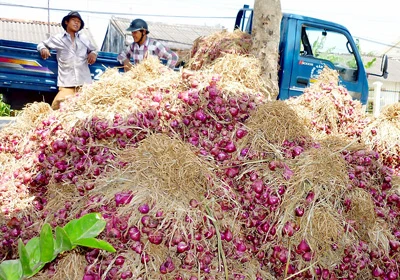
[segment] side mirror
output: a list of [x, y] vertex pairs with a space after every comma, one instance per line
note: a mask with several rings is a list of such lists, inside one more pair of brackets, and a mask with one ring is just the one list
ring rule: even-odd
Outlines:
[[386, 54], [384, 56], [383, 54], [381, 65], [381, 74], [367, 73], [368, 76], [372, 76], [383, 77], [385, 79], [387, 78], [389, 73], [387, 72], [388, 66], [388, 58]]
[[[234, 30], [239, 29], [244, 32], [251, 34], [252, 28], [253, 13], [253, 9], [249, 8], [249, 5], [244, 5], [244, 7], [238, 11], [235, 21]], [[250, 14], [247, 18], [248, 12], [250, 12]]]
[[384, 79], [385, 77], [385, 80], [388, 76], [388, 71], [387, 73], [388, 65], [388, 58], [386, 54], [384, 54], [382, 58], [381, 69], [382, 75]]

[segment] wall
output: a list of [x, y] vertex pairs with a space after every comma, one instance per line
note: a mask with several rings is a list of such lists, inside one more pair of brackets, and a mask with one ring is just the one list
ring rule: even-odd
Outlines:
[[121, 31], [117, 30], [115, 26], [110, 22], [108, 26], [101, 50], [101, 51], [108, 52], [119, 53], [124, 49], [126, 48], [125, 41], [125, 37], [121, 35]]

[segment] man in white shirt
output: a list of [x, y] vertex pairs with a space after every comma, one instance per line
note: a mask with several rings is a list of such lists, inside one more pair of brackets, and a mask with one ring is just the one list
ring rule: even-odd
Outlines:
[[90, 84], [92, 81], [89, 65], [93, 64], [97, 58], [97, 53], [95, 48], [87, 37], [79, 32], [84, 26], [84, 22], [78, 12], [73, 11], [64, 17], [61, 23], [66, 32], [51, 36], [51, 37], [38, 44], [37, 49], [40, 53], [43, 59], [47, 59], [51, 55], [49, 49], [55, 49], [57, 53], [58, 71], [58, 77], [57, 84], [59, 88], [59, 92], [53, 100], [52, 107], [54, 110], [59, 109], [60, 103], [80, 90], [83, 84]]

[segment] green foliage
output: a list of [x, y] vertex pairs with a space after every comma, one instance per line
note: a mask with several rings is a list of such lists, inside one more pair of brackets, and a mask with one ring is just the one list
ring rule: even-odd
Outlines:
[[96, 237], [104, 229], [106, 222], [102, 218], [100, 214], [96, 213], [90, 213], [85, 216], [85, 219], [73, 220], [65, 225], [64, 229], [71, 241], [72, 244], [80, 239]]
[[367, 68], [367, 69], [371, 67], [376, 61], [376, 58], [373, 58], [372, 60], [366, 63], [365, 64], [365, 68]]
[[54, 256], [54, 241], [51, 228], [49, 224], [44, 224], [40, 233], [40, 240], [39, 244], [40, 250], [40, 261], [44, 263], [50, 262], [57, 256]]
[[21, 265], [23, 274], [25, 275], [29, 275], [29, 277], [32, 273], [32, 270], [30, 264], [30, 260], [28, 252], [26, 249], [26, 248], [21, 239], [19, 239], [18, 244], [18, 251], [20, 258]]
[[19, 280], [23, 274], [22, 269], [21, 263], [18, 259], [16, 260], [11, 260], [3, 261], [0, 265], [0, 279], [15, 280]]
[[[357, 65], [356, 61], [352, 58], [351, 60], [347, 60], [347, 59], [334, 54], [335, 47], [332, 47], [326, 50], [322, 51], [324, 49], [325, 41], [325, 37], [319, 38], [319, 36], [315, 42], [314, 41], [312, 46], [312, 50], [315, 56], [321, 59], [325, 59], [331, 61], [334, 65], [339, 64], [343, 64], [347, 66], [352, 69], [357, 69]], [[376, 58], [375, 58], [370, 61], [364, 64], [365, 68], [369, 68], [376, 62]], [[359, 40], [356, 40], [356, 46], [359, 51], [360, 54], [361, 52], [361, 46]]]
[[3, 261], [0, 265], [0, 280], [19, 280], [29, 278], [37, 273], [48, 263], [54, 260], [60, 253], [74, 249], [77, 246], [82, 246], [100, 249], [110, 252], [115, 252], [113, 246], [107, 242], [95, 238], [104, 230], [106, 223], [99, 213], [90, 213], [80, 218], [70, 221], [64, 228], [56, 227], [55, 232], [56, 237], [54, 240], [52, 230], [49, 224], [44, 224], [41, 230], [39, 237], [33, 237], [25, 246], [21, 239], [18, 242], [18, 247], [19, 259]]
[[93, 248], [100, 248], [107, 251], [112, 252], [116, 251], [115, 250], [112, 246], [112, 245], [107, 242], [103, 241], [104, 240], [99, 240], [95, 238], [84, 238], [82, 239], [78, 239], [80, 240], [76, 241], [76, 245], [88, 247]]
[[25, 247], [28, 253], [29, 257], [29, 266], [33, 268], [32, 271], [31, 275], [35, 275], [38, 272], [44, 267], [45, 263], [40, 263], [41, 258], [40, 243], [40, 238], [36, 237], [35, 237], [28, 241], [28, 242]]
[[0, 95], [0, 116], [10, 116], [11, 114], [11, 106], [3, 102], [3, 97], [1, 93]]
[[55, 230], [56, 236], [56, 240], [55, 245], [57, 249], [61, 252], [71, 250], [73, 247], [69, 237], [68, 236], [64, 229], [58, 226], [57, 226]]

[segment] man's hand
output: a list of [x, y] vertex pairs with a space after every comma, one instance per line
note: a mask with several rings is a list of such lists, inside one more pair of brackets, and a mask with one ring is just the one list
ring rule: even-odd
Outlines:
[[182, 79], [185, 80], [189, 80], [193, 78], [194, 74], [194, 72], [189, 70], [186, 70], [186, 69], [182, 71]]
[[40, 50], [41, 57], [44, 59], [46, 59], [50, 57], [51, 55], [49, 49], [45, 48], [44, 48]]
[[95, 62], [97, 58], [97, 54], [93, 52], [92, 52], [88, 54], [88, 56], [87, 60], [89, 65], [92, 65], [94, 62], [95, 64]]
[[132, 64], [129, 59], [125, 59], [123, 63], [124, 67], [124, 71], [126, 72], [130, 70], [132, 68]]

